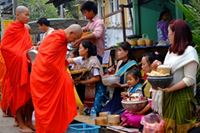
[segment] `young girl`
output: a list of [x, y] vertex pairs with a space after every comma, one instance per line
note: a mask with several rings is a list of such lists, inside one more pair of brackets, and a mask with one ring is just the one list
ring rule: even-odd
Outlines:
[[[142, 96], [142, 89], [141, 78], [141, 74], [139, 70], [138, 69], [134, 69], [128, 73], [127, 76], [127, 83], [129, 87], [128, 91], [126, 92], [122, 92], [121, 95], [123, 98], [124, 99], [128, 98], [126, 97], [132, 95], [134, 93], [141, 93]], [[138, 128], [140, 127], [140, 122], [143, 115], [143, 112], [137, 112], [133, 113], [128, 111], [129, 110], [126, 110], [122, 113], [121, 118], [122, 122], [122, 126], [130, 126]]]
[[139, 70], [135, 68], [135, 69], [132, 70], [128, 72], [126, 76], [128, 88], [130, 88], [126, 91], [128, 92], [122, 92], [121, 95], [123, 98], [128, 98], [126, 97], [134, 93], [138, 92], [142, 93], [142, 88], [141, 90], [142, 85], [141, 80], [141, 74], [140, 70]]
[[[132, 113], [133, 112], [128, 112], [127, 110], [121, 115], [122, 125], [123, 126], [130, 126], [138, 128], [140, 127], [140, 123], [141, 119], [143, 116], [151, 111], [151, 101], [150, 99], [148, 103], [141, 111]], [[142, 70], [144, 73], [145, 74], [149, 72], [153, 69], [152, 64], [155, 60], [160, 60], [160, 55], [156, 52], [150, 52], [152, 53], [148, 53], [143, 56], [141, 62], [142, 66]], [[149, 98], [151, 97], [150, 90], [151, 86], [147, 81], [145, 76], [144, 80], [146, 80], [143, 84], [143, 86], [139, 88], [143, 88], [143, 90], [139, 89], [132, 89], [136, 91], [132, 91], [133, 93], [137, 92], [142, 91], [144, 96]], [[136, 86], [133, 88], [137, 88], [136, 85], [133, 84], [131, 85]], [[131, 81], [127, 80], [127, 83]]]

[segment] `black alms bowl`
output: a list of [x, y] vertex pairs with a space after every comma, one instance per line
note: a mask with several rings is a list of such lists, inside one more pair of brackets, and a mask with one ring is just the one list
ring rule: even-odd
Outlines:
[[157, 89], [159, 87], [165, 89], [163, 88], [169, 87], [169, 86], [171, 83], [173, 79], [173, 75], [168, 75], [170, 76], [148, 76], [147, 79], [148, 81], [151, 85], [153, 89]]

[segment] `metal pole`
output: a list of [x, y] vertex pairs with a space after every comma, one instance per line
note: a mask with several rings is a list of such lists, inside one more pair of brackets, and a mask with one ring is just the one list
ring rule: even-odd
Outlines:
[[63, 4], [61, 4], [60, 7], [60, 18], [64, 18], [64, 11]]
[[12, 0], [12, 6], [13, 4], [12, 8], [13, 6], [12, 13], [12, 14], [15, 19], [16, 15], [15, 17], [16, 13], [17, 1], [18, 0]]
[[120, 5], [121, 9], [121, 18], [122, 22], [123, 36], [123, 41], [126, 42], [126, 33], [125, 20], [124, 7], [124, 5]]
[[0, 12], [1, 24], [1, 31], [0, 35], [1, 33], [1, 37], [0, 40], [2, 38], [3, 32], [3, 15], [2, 14], [3, 6], [0, 5]]

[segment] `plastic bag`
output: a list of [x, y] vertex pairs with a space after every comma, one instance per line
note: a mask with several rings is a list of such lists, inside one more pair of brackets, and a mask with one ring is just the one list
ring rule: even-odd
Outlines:
[[164, 133], [164, 124], [165, 126], [164, 121], [165, 120], [161, 119], [161, 118], [158, 114], [154, 113], [149, 113], [151, 114], [146, 115], [142, 118], [141, 123], [144, 127], [143, 129], [143, 133]]

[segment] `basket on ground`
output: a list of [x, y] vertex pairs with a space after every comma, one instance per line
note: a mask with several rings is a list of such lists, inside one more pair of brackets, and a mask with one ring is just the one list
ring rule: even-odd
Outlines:
[[158, 87], [163, 88], [164, 88], [168, 87], [171, 83], [173, 79], [173, 76], [171, 75], [167, 76], [148, 76], [147, 79], [152, 86], [153, 89], [157, 89]]
[[70, 124], [68, 129], [66, 133], [99, 133], [99, 130], [100, 126], [85, 124], [86, 123], [81, 123], [79, 124]]
[[123, 108], [131, 112], [136, 112], [140, 111], [147, 105], [148, 101], [148, 100], [133, 101], [122, 100], [122, 102], [121, 102], [123, 107], [125, 107]]
[[105, 86], [110, 86], [116, 83], [119, 83], [120, 81], [120, 77], [115, 75], [106, 75], [102, 77], [102, 81]]

